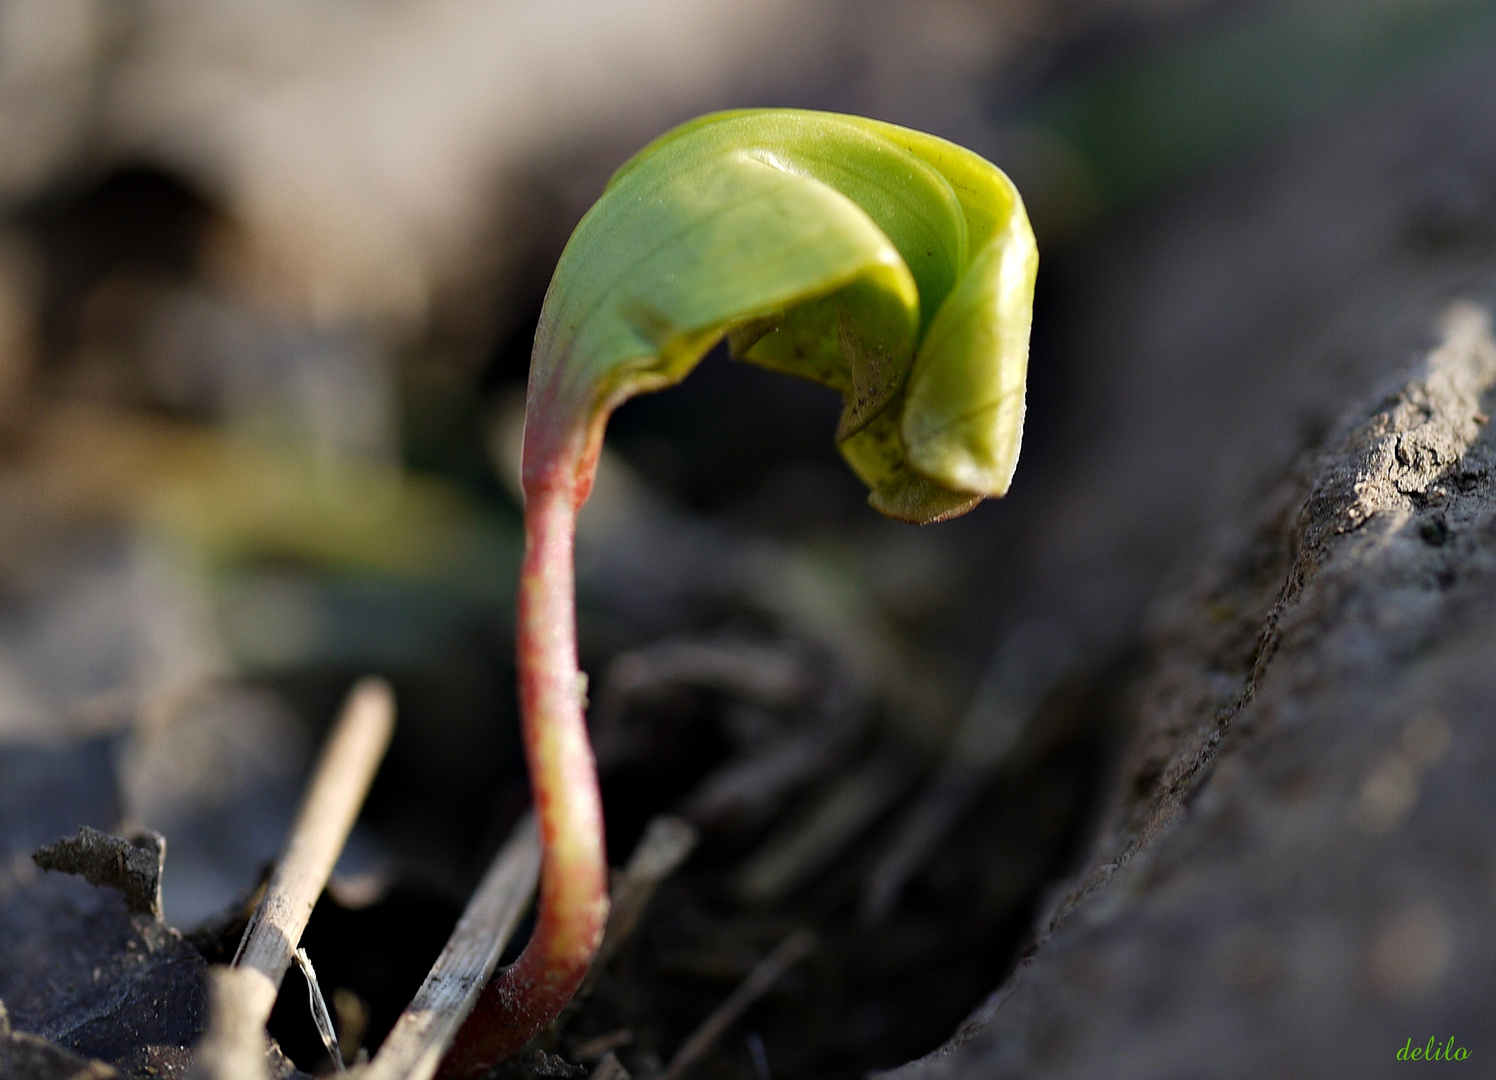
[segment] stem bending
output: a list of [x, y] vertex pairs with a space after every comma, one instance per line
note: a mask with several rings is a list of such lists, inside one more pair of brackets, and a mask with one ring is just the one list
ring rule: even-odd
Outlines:
[[597, 775], [584, 718], [584, 681], [577, 664], [573, 575], [573, 545], [578, 501], [573, 485], [542, 482], [527, 485], [525, 520], [527, 547], [519, 585], [517, 658], [524, 743], [543, 850], [538, 914], [534, 930], [521, 957], [487, 986], [443, 1065], [443, 1076], [458, 1080], [475, 1075], [518, 1050], [547, 1025], [575, 995], [601, 940], [608, 913], [608, 877]]

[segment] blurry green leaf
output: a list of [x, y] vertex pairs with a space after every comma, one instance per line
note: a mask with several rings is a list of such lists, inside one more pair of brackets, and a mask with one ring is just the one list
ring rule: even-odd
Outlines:
[[1020, 198], [1006, 176], [979, 156], [937, 138], [867, 119], [792, 110], [751, 110], [703, 116], [661, 137], [625, 164], [578, 227], [562, 257], [543, 309], [532, 362], [525, 450], [526, 485], [571, 486], [579, 500], [587, 494], [606, 417], [623, 399], [678, 382], [724, 334], [738, 357], [826, 384], [843, 394], [844, 409], [836, 437], [843, 456], [871, 490], [870, 503], [888, 515], [921, 523], [952, 516], [1008, 489], [1020, 444], [1036, 251]]
[[118, 515], [195, 550], [215, 564], [279, 560], [453, 587], [486, 602], [508, 602], [518, 570], [520, 539], [514, 526], [474, 503], [461, 488], [441, 479], [348, 460], [327, 462], [305, 447], [264, 445], [227, 438], [206, 427], [85, 406], [53, 410], [36, 440], [35, 457], [42, 464], [32, 483], [56, 512], [72, 516]]

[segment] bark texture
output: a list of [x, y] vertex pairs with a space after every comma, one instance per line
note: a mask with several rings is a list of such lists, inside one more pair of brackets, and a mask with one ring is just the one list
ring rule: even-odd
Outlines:
[[1035, 527], [1034, 574], [1063, 609], [1110, 604], [1113, 645], [1138, 637], [1144, 659], [1122, 708], [1132, 727], [1089, 855], [1037, 924], [1035, 947], [945, 1048], [885, 1076], [906, 1080], [1024, 1077], [1372, 1077], [1404, 1074], [1403, 1047], [1465, 1048], [1472, 1076], [1496, 1062], [1496, 783], [1496, 436], [1488, 419], [1496, 407], [1496, 143], [1496, 79], [1486, 61], [1393, 104], [1371, 103], [1360, 115], [1167, 198], [1097, 253], [1091, 298], [1074, 343], [1095, 412], [1048, 522]]

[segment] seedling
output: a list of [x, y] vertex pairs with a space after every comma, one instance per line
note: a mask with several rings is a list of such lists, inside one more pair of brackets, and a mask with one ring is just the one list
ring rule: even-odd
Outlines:
[[521, 957], [488, 986], [444, 1065], [448, 1076], [470, 1077], [523, 1046], [565, 1006], [584, 977], [602, 936], [608, 908], [608, 876], [597, 778], [584, 720], [585, 682], [577, 667], [573, 570], [575, 515], [591, 489], [607, 418], [625, 399], [677, 383], [724, 335], [736, 357], [825, 384], [840, 392], [845, 403], [835, 437], [844, 459], [869, 488], [871, 505], [888, 516], [918, 524], [946, 519], [1007, 491], [1020, 449], [1036, 248], [1018, 193], [1004, 174], [977, 155], [932, 136], [862, 118], [794, 110], [748, 110], [711, 114], [678, 127], [644, 148], [619, 170], [565, 247], [542, 309], [529, 376], [522, 470], [527, 546], [519, 583], [517, 649], [524, 741], [544, 850], [536, 927]]

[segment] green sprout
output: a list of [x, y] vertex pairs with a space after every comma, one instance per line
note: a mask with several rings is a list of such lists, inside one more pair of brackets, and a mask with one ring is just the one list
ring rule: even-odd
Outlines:
[[526, 755], [542, 834], [543, 860], [537, 921], [522, 956], [488, 985], [443, 1066], [447, 1076], [470, 1077], [523, 1046], [561, 1011], [585, 975], [603, 933], [608, 909], [608, 879], [600, 796], [584, 719], [585, 681], [577, 667], [573, 567], [575, 516], [590, 492], [608, 416], [627, 398], [681, 381], [713, 345], [726, 336], [733, 356], [830, 386], [844, 398], [836, 444], [880, 513], [917, 524], [947, 519], [1007, 491], [1019, 453], [1037, 251], [1020, 197], [1006, 176], [982, 157], [941, 139], [870, 119], [797, 110], [743, 110], [706, 115], [664, 134], [621, 167], [570, 238], [547, 293], [535, 340], [528, 386], [522, 469], [527, 544], [518, 593], [517, 663]]

